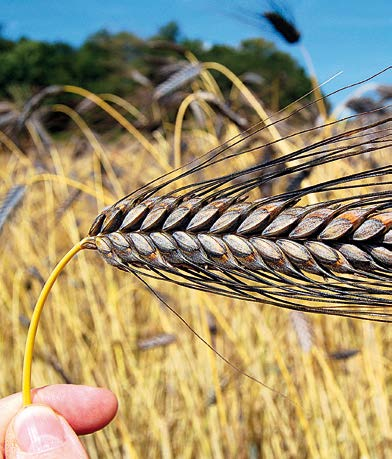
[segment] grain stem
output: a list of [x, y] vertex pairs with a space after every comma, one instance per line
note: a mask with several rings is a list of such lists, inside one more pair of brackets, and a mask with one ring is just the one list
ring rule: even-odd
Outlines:
[[68, 251], [52, 271], [41, 291], [40, 295], [35, 306], [29, 327], [26, 343], [24, 356], [23, 369], [22, 391], [23, 405], [26, 406], [32, 404], [31, 391], [31, 370], [35, 339], [41, 314], [46, 300], [51, 289], [61, 272], [67, 264], [79, 251], [83, 249], [84, 238]]

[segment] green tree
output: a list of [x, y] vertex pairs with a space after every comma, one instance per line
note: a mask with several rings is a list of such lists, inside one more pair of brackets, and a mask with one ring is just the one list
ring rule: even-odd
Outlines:
[[[151, 38], [152, 41], [163, 40], [176, 46], [158, 47], [150, 46], [150, 40], [142, 40], [130, 32], [111, 33], [103, 29], [92, 35], [78, 48], [74, 48], [64, 43], [48, 43], [31, 40], [24, 38], [17, 41], [6, 40], [0, 33], [0, 96], [4, 98], [32, 91], [36, 91], [45, 86], [56, 84], [73, 84], [81, 86], [98, 93], [111, 92], [123, 96], [134, 96], [139, 87], [131, 77], [132, 70], [137, 69], [156, 82], [160, 82], [165, 77], [159, 74], [159, 65], [172, 64], [184, 59], [183, 49], [191, 50], [201, 61], [218, 61], [240, 76], [250, 71], [262, 76], [262, 83], [252, 88], [266, 105], [279, 109], [307, 93], [311, 88], [310, 82], [303, 70], [288, 54], [278, 51], [273, 44], [260, 38], [243, 41], [239, 46], [217, 45], [207, 48], [201, 40], [193, 40], [182, 38], [179, 26], [174, 22], [170, 22], [159, 29], [157, 35]], [[231, 83], [225, 78], [217, 74], [218, 82], [223, 91], [230, 89]], [[144, 93], [143, 100], [147, 100]]]
[[181, 34], [180, 33], [180, 28], [179, 26], [176, 22], [172, 21], [159, 28], [157, 35], [153, 38], [156, 39], [164, 40], [172, 42], [177, 43], [178, 43]]
[[122, 95], [131, 93], [134, 88], [134, 84], [129, 75], [132, 67], [138, 66], [137, 61], [141, 60], [143, 42], [139, 38], [132, 34], [127, 32], [112, 34], [104, 30], [89, 37], [79, 50], [76, 57], [75, 69], [79, 82], [79, 84], [95, 92], [113, 92]]
[[3, 95], [7, 95], [7, 88], [11, 85], [15, 85], [20, 84], [29, 85], [34, 89], [53, 84], [61, 84], [73, 82], [75, 75], [73, 68], [73, 64], [75, 52], [71, 46], [63, 43], [51, 44], [25, 39], [21, 39], [12, 46], [7, 49], [0, 52], [0, 91]]

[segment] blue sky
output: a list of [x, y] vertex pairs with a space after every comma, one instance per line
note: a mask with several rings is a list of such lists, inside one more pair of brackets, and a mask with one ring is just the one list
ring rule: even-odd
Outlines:
[[[199, 38], [208, 43], [228, 43], [234, 45], [246, 38], [260, 36], [275, 42], [279, 48], [290, 53], [302, 63], [302, 56], [297, 46], [288, 46], [269, 30], [267, 25], [256, 28], [233, 17], [238, 7], [257, 13], [268, 9], [268, 0], [151, 0], [144, 2], [137, 0], [112, 0], [108, 1], [78, 0], [57, 1], [53, 0], [0, 0], [0, 22], [3, 26], [3, 34], [10, 38], [17, 38], [23, 35], [35, 39], [51, 41], [65, 41], [77, 46], [90, 34], [102, 28], [112, 31], [128, 30], [146, 38], [151, 35], [161, 26], [171, 20], [177, 21], [185, 35], [190, 38]], [[303, 37], [302, 42], [311, 55], [319, 80], [324, 81], [339, 72], [344, 72], [326, 88], [331, 90], [362, 79], [392, 64], [392, 0], [345, 0], [287, 0], [285, 3]], [[378, 82], [392, 84], [392, 70], [378, 78]]]

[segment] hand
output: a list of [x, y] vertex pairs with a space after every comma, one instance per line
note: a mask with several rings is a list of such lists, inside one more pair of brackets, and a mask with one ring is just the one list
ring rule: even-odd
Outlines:
[[50, 459], [88, 459], [87, 453], [76, 435], [91, 433], [102, 428], [110, 422], [116, 414], [118, 405], [115, 395], [107, 389], [73, 385], [54, 385], [33, 390], [33, 405], [22, 408], [22, 397], [20, 393], [9, 396], [0, 400], [0, 449], [1, 457], [7, 459], [23, 458], [28, 459], [37, 459], [41, 458]]

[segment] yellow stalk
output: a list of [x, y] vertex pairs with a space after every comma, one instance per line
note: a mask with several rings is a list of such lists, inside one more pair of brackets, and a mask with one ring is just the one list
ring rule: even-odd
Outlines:
[[366, 458], [370, 456], [368, 449], [363, 439], [362, 434], [358, 426], [354, 416], [347, 401], [339, 387], [331, 370], [319, 350], [315, 347], [313, 348], [313, 352], [324, 374], [325, 378], [326, 384], [334, 394], [341, 409], [356, 441], [356, 443], [360, 452], [360, 457]]
[[[33, 183], [50, 181], [48, 182], [57, 182], [66, 184], [96, 198], [97, 198], [97, 194], [95, 190], [91, 187], [68, 177], [49, 173], [39, 174], [34, 176], [27, 180], [26, 185], [32, 185]], [[113, 203], [114, 197], [104, 197], [103, 200], [104, 204], [107, 205]]]
[[31, 375], [32, 363], [35, 339], [41, 314], [46, 300], [51, 289], [61, 272], [67, 264], [79, 251], [83, 249], [83, 243], [85, 240], [80, 241], [70, 250], [66, 254], [55, 267], [47, 280], [42, 290], [35, 306], [29, 327], [26, 343], [23, 365], [22, 391], [23, 405], [26, 406], [32, 404], [31, 391]]
[[[222, 431], [227, 435], [228, 433], [228, 425], [225, 407], [223, 398], [222, 389], [220, 384], [216, 362], [216, 355], [211, 349], [207, 349], [210, 366], [214, 388], [214, 392], [216, 397], [216, 401], [220, 423], [220, 427], [224, 430]], [[208, 325], [207, 313], [208, 314], [205, 304], [201, 302], [201, 318], [203, 334], [210, 343], [211, 341], [211, 334]]]
[[31, 166], [31, 162], [30, 160], [10, 138], [10, 137], [6, 135], [3, 131], [0, 131], [0, 142], [8, 148], [8, 150], [17, 156], [19, 160], [27, 166]]
[[154, 158], [164, 171], [170, 171], [171, 167], [165, 158], [162, 157], [159, 152], [129, 121], [116, 110], [101, 98], [95, 94], [80, 87], [69, 85], [64, 85], [64, 91], [82, 96], [90, 100], [110, 115], [134, 137]]
[[[216, 95], [216, 96], [222, 100], [224, 100], [224, 97], [218, 85], [213, 77], [210, 73], [211, 72], [203, 71], [200, 76], [204, 83], [204, 86], [206, 90]], [[192, 52], [188, 51], [187, 51], [185, 55], [185, 56], [191, 63], [195, 64], [200, 62]]]
[[105, 101], [108, 101], [116, 104], [120, 106], [137, 119], [143, 122], [147, 122], [147, 119], [143, 113], [139, 111], [136, 107], [126, 100], [114, 94], [106, 93], [98, 95]]
[[[265, 122], [269, 119], [269, 117], [261, 103], [257, 99], [241, 80], [231, 71], [223, 65], [215, 62], [207, 62], [202, 65], [205, 70], [215, 70], [221, 73], [233, 83], [247, 100], [252, 108], [254, 109], [261, 120]], [[287, 154], [291, 152], [291, 148], [290, 143], [286, 140], [282, 141], [282, 137], [277, 129], [274, 125], [269, 125], [267, 129], [273, 141], [277, 142], [282, 154]]]
[[183, 122], [186, 110], [191, 103], [195, 100], [197, 100], [198, 95], [193, 93], [189, 95], [182, 101], [177, 113], [174, 130], [174, 169], [178, 169], [181, 165], [181, 135]]
[[[104, 148], [102, 146], [87, 124], [80, 116], [76, 111], [67, 106], [61, 104], [57, 104], [52, 107], [53, 111], [60, 112], [65, 114], [70, 117], [81, 130], [86, 137], [90, 144], [93, 148], [99, 159], [104, 167], [113, 186], [118, 197], [126, 194], [122, 187], [105, 152]], [[100, 189], [100, 198], [103, 203], [103, 191], [104, 190]]]
[[301, 44], [300, 48], [305, 61], [307, 66], [310, 73], [310, 77], [316, 100], [316, 103], [320, 114], [323, 119], [323, 122], [327, 122], [328, 116], [324, 100], [321, 93], [319, 84], [317, 79], [316, 74], [311, 57], [309, 53], [305, 47]]

